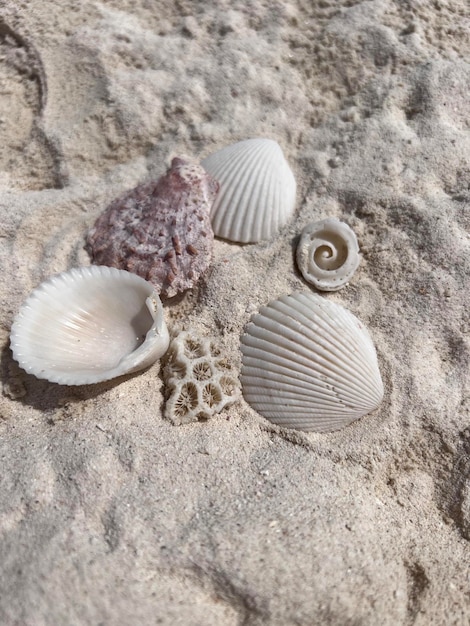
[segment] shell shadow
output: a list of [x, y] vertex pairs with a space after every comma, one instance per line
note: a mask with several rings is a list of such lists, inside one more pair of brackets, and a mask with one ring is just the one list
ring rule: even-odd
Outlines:
[[62, 407], [66, 404], [72, 404], [91, 399], [99, 396], [116, 387], [124, 381], [131, 379], [141, 374], [144, 370], [99, 383], [86, 385], [74, 386], [61, 385], [37, 378], [21, 369], [14, 359], [8, 345], [4, 345], [0, 357], [0, 366], [3, 394], [10, 397], [13, 401], [46, 413], [52, 410]]
[[291, 249], [291, 253], [292, 267], [294, 275], [301, 281], [304, 288], [307, 288], [314, 293], [321, 293], [312, 285], [307, 282], [299, 269], [297, 262], [297, 250], [301, 237], [301, 233], [298, 233], [292, 237], [290, 241]]

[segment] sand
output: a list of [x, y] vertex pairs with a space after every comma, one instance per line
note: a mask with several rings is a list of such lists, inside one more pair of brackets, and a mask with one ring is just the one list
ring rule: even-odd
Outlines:
[[[470, 383], [469, 369], [470, 295], [470, 12], [466, 0], [237, 2], [113, 0], [107, 2], [33, 0], [0, 4], [0, 182], [2, 394], [0, 398], [0, 624], [9, 626], [162, 624], [166, 626], [467, 625], [470, 620]], [[51, 274], [91, 262], [83, 248], [85, 233], [102, 210], [120, 193], [164, 173], [173, 155], [188, 154], [201, 159], [226, 144], [251, 137], [267, 137], [279, 141], [299, 183], [295, 217], [270, 241], [244, 246], [217, 241], [214, 265], [195, 290], [165, 307], [168, 326], [215, 337], [237, 369], [240, 365], [239, 338], [252, 313], [272, 299], [299, 289], [310, 290], [293, 263], [295, 244], [301, 229], [312, 220], [333, 217], [345, 220], [358, 235], [363, 261], [348, 287], [326, 297], [347, 307], [367, 325], [376, 345], [386, 390], [381, 408], [344, 429], [330, 434], [303, 433], [272, 426], [242, 400], [207, 422], [176, 427], [163, 417], [163, 386], [160, 364], [122, 381], [82, 387], [61, 387], [25, 374], [12, 360], [8, 335], [14, 315], [29, 292]]]

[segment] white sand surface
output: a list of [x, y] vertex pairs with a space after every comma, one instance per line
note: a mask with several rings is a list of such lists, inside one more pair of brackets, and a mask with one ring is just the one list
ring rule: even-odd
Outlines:
[[[2, 626], [100, 625], [231, 626], [449, 626], [470, 624], [470, 10], [467, 0], [314, 0], [264, 1], [30, 0], [23, 2], [0, 2], [0, 289], [3, 393], [0, 397], [0, 620]], [[364, 259], [349, 286], [325, 297], [345, 305], [368, 326], [377, 348], [386, 391], [380, 410], [333, 434], [309, 434], [277, 428], [259, 416], [242, 400], [207, 422], [177, 427], [162, 417], [163, 389], [160, 364], [121, 381], [83, 387], [62, 387], [28, 376], [12, 361], [8, 336], [14, 315], [29, 292], [51, 274], [91, 262], [83, 248], [85, 233], [102, 210], [121, 192], [164, 173], [173, 155], [188, 154], [200, 158], [234, 141], [258, 136], [278, 140], [297, 177], [298, 191], [296, 217], [272, 240], [245, 247], [218, 241], [213, 268], [195, 290], [165, 307], [168, 325], [216, 337], [237, 369], [240, 365], [239, 338], [252, 313], [272, 299], [299, 289], [309, 289], [294, 264], [295, 243], [302, 228], [311, 220], [335, 217], [345, 220], [357, 234]]]

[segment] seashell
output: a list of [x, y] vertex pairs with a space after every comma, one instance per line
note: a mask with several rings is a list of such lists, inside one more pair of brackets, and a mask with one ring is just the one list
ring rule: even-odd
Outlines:
[[210, 210], [219, 186], [198, 163], [188, 158], [174, 158], [167, 173], [157, 181], [142, 184], [115, 200], [96, 221], [93, 228], [88, 233], [85, 246], [95, 264], [109, 266], [130, 271], [151, 282], [162, 297], [172, 297], [194, 286], [200, 277], [208, 268], [212, 260], [213, 244], [213, 233], [210, 221]]
[[346, 309], [315, 294], [298, 292], [281, 298], [270, 303], [253, 316], [241, 340], [242, 362], [241, 382], [243, 394], [247, 402], [264, 417], [278, 425], [306, 431], [327, 431], [339, 429], [377, 408], [383, 398], [383, 387], [374, 346], [367, 330], [359, 319]]
[[308, 224], [303, 230], [297, 248], [296, 254], [297, 264], [305, 280], [321, 291], [336, 291], [346, 285], [352, 277], [360, 262], [359, 248], [356, 235], [347, 224], [334, 218], [330, 218]]
[[273, 140], [258, 138], [239, 142], [224, 148], [205, 158], [202, 162], [204, 169], [219, 182], [220, 188], [211, 210], [211, 220], [215, 235], [235, 242], [251, 243], [270, 238], [290, 219], [295, 207], [296, 185], [294, 176], [278, 144]]
[[101, 266], [92, 266], [71, 270], [50, 278], [34, 290], [23, 304], [13, 323], [11, 333], [11, 347], [14, 358], [25, 371], [43, 379], [66, 385], [80, 385], [100, 382], [143, 369], [155, 361], [165, 353], [169, 344], [169, 337], [163, 314], [161, 301], [151, 284], [143, 279], [129, 272]]

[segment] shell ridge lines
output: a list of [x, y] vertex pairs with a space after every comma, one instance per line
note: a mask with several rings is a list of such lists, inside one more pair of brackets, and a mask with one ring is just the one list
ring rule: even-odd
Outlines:
[[[304, 324], [299, 331], [298, 321], [288, 315], [284, 319], [284, 336], [279, 336], [276, 326], [282, 318], [276, 317], [271, 317], [276, 309], [272, 308], [267, 312], [269, 316], [260, 317], [256, 319], [256, 327], [251, 329], [251, 335], [260, 337], [260, 328], [265, 329], [270, 335], [266, 342], [271, 341], [270, 345], [271, 349], [278, 344], [281, 346], [286, 344], [286, 350], [291, 351], [291, 360], [297, 361], [296, 354], [301, 355], [309, 355], [313, 359], [311, 350], [312, 346], [321, 346], [323, 350], [318, 356], [325, 359], [316, 361], [330, 372], [330, 364], [338, 378], [346, 376], [348, 380], [355, 380], [357, 377], [355, 370], [347, 364], [343, 363], [341, 367], [337, 366], [337, 355], [335, 351], [335, 345], [333, 341], [327, 341], [331, 336], [331, 328], [325, 326], [326, 334], [323, 336], [318, 335], [318, 329], [313, 329], [311, 333], [307, 332], [307, 328]], [[301, 333], [307, 342], [299, 345], [298, 338], [295, 336]], [[363, 364], [360, 359], [357, 359], [357, 363], [361, 368]], [[306, 318], [309, 323], [312, 323], [311, 318]], [[359, 381], [360, 386], [362, 387], [362, 381]], [[277, 312], [282, 314], [282, 310]], [[341, 348], [346, 347], [342, 344]]]
[[336, 360], [338, 351], [348, 352], [352, 371], [355, 366], [367, 370], [374, 371], [374, 367], [368, 363], [367, 359], [363, 357], [363, 345], [357, 341], [355, 336], [351, 337], [347, 332], [341, 332], [336, 335], [336, 340], [327, 340], [333, 336], [332, 330], [336, 330], [335, 327], [326, 323], [319, 325], [317, 332], [324, 333], [317, 338], [310, 335], [311, 341], [317, 343], [325, 348], [329, 353], [329, 359], [332, 361]]
[[[248, 375], [250, 380], [256, 378], [257, 383], [246, 382], [245, 387], [255, 386], [263, 380], [265, 385], [272, 380], [272, 375], [276, 375], [277, 384], [276, 388], [282, 388], [286, 390], [291, 387], [298, 391], [299, 396], [307, 396], [312, 393], [324, 393], [329, 396], [333, 393], [344, 400], [348, 399], [349, 402], [356, 401], [362, 404], [365, 396], [367, 402], [375, 396], [370, 394], [370, 390], [366, 388], [366, 395], [352, 391], [346, 386], [336, 379], [328, 374], [322, 373], [324, 378], [319, 380], [311, 379], [307, 370], [308, 366], [305, 364], [305, 370], [301, 372], [306, 378], [293, 378], [293, 369], [288, 363], [286, 365], [287, 357], [274, 359], [269, 363], [267, 362], [263, 363], [264, 375], [260, 373], [259, 360], [256, 356], [247, 355], [246, 362], [242, 370], [242, 375]], [[284, 381], [289, 377], [296, 383], [290, 384]], [[250, 357], [256, 361], [258, 361], [257, 365], [252, 364]]]
[[[253, 192], [250, 199], [250, 205], [246, 206], [259, 207], [263, 202], [269, 211], [270, 217], [274, 221], [274, 225], [276, 232], [278, 226], [276, 217], [277, 211], [274, 210], [273, 196], [277, 186], [274, 172], [272, 168], [262, 168], [262, 177], [258, 171], [257, 180], [257, 185], [253, 187]], [[257, 238], [261, 238], [263, 223], [265, 216], [262, 211], [256, 210], [251, 227]], [[246, 231], [249, 226], [245, 219], [244, 224], [245, 230], [245, 235], [248, 234]]]
[[[338, 397], [330, 387], [316, 387], [312, 386], [309, 393], [298, 393], [298, 388], [294, 385], [283, 383], [276, 387], [272, 394], [267, 393], [264, 397], [261, 392], [265, 389], [271, 389], [264, 384], [271, 379], [267, 378], [257, 378], [254, 375], [250, 376], [253, 382], [249, 384], [245, 384], [245, 388], [248, 392], [250, 388], [257, 393], [258, 399], [270, 398], [274, 403], [278, 403], [280, 399], [284, 398], [289, 399], [294, 399], [301, 398], [298, 404], [300, 406], [311, 406], [311, 391], [315, 392], [317, 399], [322, 400], [323, 406], [331, 406], [337, 408], [337, 402]], [[246, 375], [250, 373], [248, 370], [243, 373]], [[342, 398], [341, 402], [346, 403]]]
[[[361, 415], [363, 408], [361, 407], [355, 407], [345, 404], [342, 406], [337, 404], [335, 408], [328, 407], [322, 404], [317, 404], [315, 414], [317, 415], [321, 412], [322, 417], [327, 416], [338, 418], [353, 415]], [[286, 399], [286, 403], [289, 407], [289, 418], [292, 416], [296, 417], [306, 415], [313, 413], [311, 403], [302, 405], [296, 404], [292, 406]], [[268, 403], [263, 396], [257, 394], [257, 401], [262, 402], [265, 408], [271, 410], [274, 414], [278, 408], [281, 413], [280, 402], [281, 397]]]
[[[349, 350], [352, 344], [356, 347], [356, 351], [350, 355], [351, 359], [360, 366], [370, 367], [358, 348], [362, 348], [369, 352], [368, 347], [373, 346], [372, 354], [376, 355], [369, 333], [361, 323], [358, 327], [362, 332], [360, 337], [357, 333], [352, 333], [348, 326], [356, 325], [359, 320], [351, 313], [343, 309], [349, 315], [342, 315], [341, 306], [337, 321], [332, 318], [327, 308], [320, 306], [319, 308], [325, 312], [327, 317], [323, 318], [313, 313], [304, 298], [295, 298], [298, 304], [296, 311], [300, 316], [302, 323], [299, 330], [306, 338], [316, 343], [320, 340], [317, 335], [319, 330], [324, 331], [320, 341], [328, 342], [332, 347], [330, 352], [334, 355], [335, 348], [342, 350]], [[293, 318], [290, 312], [292, 308], [289, 301], [281, 298], [273, 309], [281, 311], [286, 315], [286, 322]], [[304, 295], [298, 293], [292, 295]], [[340, 334], [337, 330], [341, 329]]]
[[[318, 367], [319, 371], [331, 382], [340, 387], [348, 388], [342, 381], [346, 378], [347, 381], [356, 383], [357, 376], [353, 375], [344, 376], [343, 370], [335, 367], [333, 371], [329, 366], [329, 362], [319, 355], [311, 355], [306, 349], [301, 355], [298, 351], [293, 359], [291, 347], [287, 344], [283, 347], [277, 345], [273, 346], [273, 340], [277, 340], [277, 333], [272, 333], [270, 338], [265, 336], [262, 338], [258, 335], [252, 335], [259, 339], [259, 354], [262, 355], [264, 350], [270, 357], [269, 361], [285, 367], [291, 369], [293, 364], [297, 365], [299, 373], [309, 376], [311, 371], [311, 366], [314, 362]], [[360, 387], [368, 393], [370, 392], [369, 388], [361, 384]], [[258, 356], [258, 360], [267, 360], [261, 356]], [[294, 343], [290, 341], [290, 345]], [[247, 351], [246, 354], [251, 355]]]
[[[242, 151], [237, 151], [235, 147], [237, 144], [226, 149], [222, 157], [215, 153], [221, 161], [212, 166], [212, 161], [211, 156], [207, 157], [203, 162], [210, 159], [212, 175], [221, 183], [221, 186], [215, 200], [211, 212], [212, 221], [215, 230], [221, 228], [225, 216], [222, 209], [223, 205], [230, 205], [230, 210], [226, 213], [232, 221], [236, 212], [234, 205], [238, 204], [237, 196], [238, 186], [233, 186], [233, 181], [243, 173], [247, 166], [246, 150]], [[231, 165], [230, 170], [227, 171], [227, 165]]]
[[[239, 142], [209, 155], [202, 162], [204, 168], [219, 180], [220, 190], [212, 211], [212, 221], [215, 234], [228, 240], [243, 243], [255, 243], [263, 239], [270, 239], [278, 228], [289, 220], [295, 208], [296, 192], [296, 184], [295, 179], [279, 145], [272, 139], [254, 138]], [[279, 179], [283, 184], [278, 184]]]
[[245, 400], [262, 415], [275, 423], [293, 428], [321, 431], [343, 427], [378, 407], [383, 395], [383, 388], [375, 352], [370, 351], [371, 339], [362, 323], [339, 305], [307, 292], [284, 296], [271, 302], [252, 317], [241, 340], [242, 360], [241, 381]]
[[[225, 180], [225, 183], [231, 186], [232, 194], [225, 196], [231, 206], [231, 210], [227, 212], [227, 223], [224, 229], [229, 231], [234, 230], [238, 238], [244, 239], [254, 225], [247, 218], [251, 206], [258, 206], [253, 200], [253, 187], [256, 191], [256, 187], [252, 183], [252, 176], [247, 177], [246, 174], [253, 168], [263, 151], [263, 145], [261, 144], [252, 149], [246, 149], [241, 153], [237, 163], [242, 163], [241, 167], [234, 168], [235, 162], [231, 164], [232, 168], [231, 172]], [[242, 179], [245, 183], [235, 186], [233, 181], [237, 178]], [[257, 238], [259, 235], [258, 230], [255, 230]], [[260, 182], [258, 177], [255, 182]]]

